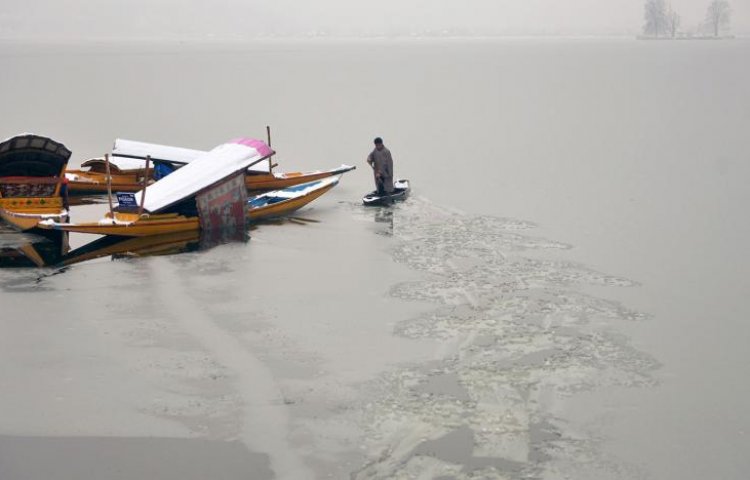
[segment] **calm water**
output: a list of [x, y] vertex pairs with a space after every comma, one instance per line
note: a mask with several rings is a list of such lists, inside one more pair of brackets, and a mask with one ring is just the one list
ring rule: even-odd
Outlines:
[[[81, 462], [95, 479], [112, 470], [113, 455], [124, 478], [143, 476], [144, 463], [157, 478], [493, 478], [660, 479], [745, 478], [750, 470], [750, 429], [748, 372], [750, 237], [747, 133], [750, 128], [750, 42], [533, 41], [273, 43], [256, 45], [0, 46], [1, 137], [28, 130], [63, 141], [74, 153], [73, 164], [108, 151], [116, 137], [206, 149], [238, 135], [263, 137], [270, 124], [281, 170], [303, 170], [357, 164], [336, 189], [298, 214], [306, 220], [258, 226], [247, 241], [179, 255], [118, 260], [100, 259], [62, 269], [0, 270], [0, 478], [48, 478], [51, 472], [81, 479]], [[414, 197], [392, 210], [364, 210], [358, 200], [372, 185], [364, 160], [374, 136], [382, 136], [394, 154], [397, 175], [413, 180]], [[76, 220], [99, 218], [102, 204], [74, 209]], [[73, 247], [89, 239], [74, 235]]]

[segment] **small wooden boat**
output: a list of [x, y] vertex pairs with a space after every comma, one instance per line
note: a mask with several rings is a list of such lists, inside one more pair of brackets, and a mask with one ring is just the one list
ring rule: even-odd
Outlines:
[[249, 192], [255, 192], [281, 189], [325, 178], [331, 177], [345, 173], [355, 169], [357, 167], [349, 165], [343, 164], [341, 166], [333, 169], [322, 171], [321, 170], [302, 172], [270, 172], [266, 173], [254, 172], [247, 172], [245, 179], [245, 183]]
[[[69, 169], [65, 171], [69, 193], [77, 195], [98, 194], [107, 193], [108, 189], [107, 180], [106, 161], [102, 158], [95, 158], [83, 162], [80, 169]], [[144, 162], [138, 161], [123, 162], [112, 159], [110, 165], [111, 191], [128, 192], [136, 192], [142, 189], [144, 182], [144, 176], [148, 176], [149, 184], [153, 179], [153, 168], [146, 170]]]
[[[177, 169], [191, 162], [207, 152], [196, 150], [116, 138], [112, 154], [110, 169], [112, 180], [112, 191], [133, 192], [142, 190], [144, 174], [148, 174], [149, 182], [154, 182], [154, 169], [145, 170], [145, 160], [149, 157], [154, 164], [169, 165], [171, 169]], [[274, 165], [269, 158], [269, 162], [261, 162], [248, 168], [245, 179], [246, 187], [250, 193], [281, 189], [291, 186], [341, 174], [353, 170], [355, 166], [343, 164], [338, 167], [326, 170], [283, 172], [273, 172]], [[104, 159], [91, 159], [81, 164], [81, 169], [69, 170], [65, 173], [69, 183], [69, 191], [73, 194], [82, 194], [107, 193], [106, 166]]]
[[22, 231], [34, 228], [40, 220], [64, 221], [68, 214], [64, 199], [63, 185], [64, 171], [71, 153], [64, 145], [49, 138], [31, 134], [22, 134], [0, 142], [0, 217], [14, 227]]
[[363, 204], [366, 206], [380, 206], [389, 205], [396, 201], [401, 201], [407, 198], [410, 192], [410, 184], [408, 179], [399, 179], [394, 182], [394, 191], [390, 194], [385, 193], [380, 194], [376, 191], [369, 193], [363, 197]]
[[[155, 181], [155, 168], [151, 167], [146, 170], [146, 158], [150, 157], [152, 164], [168, 165], [170, 169], [176, 169], [203, 155], [208, 152], [120, 139], [116, 139], [111, 155], [110, 162], [111, 190], [121, 192], [137, 192], [143, 188], [145, 179], [149, 185]], [[66, 171], [70, 192], [75, 195], [96, 194], [108, 193], [106, 162], [104, 158], [95, 158], [83, 162], [79, 169], [71, 169]]]
[[250, 220], [256, 221], [286, 215], [299, 209], [326, 193], [339, 183], [341, 174], [333, 177], [329, 177], [254, 196], [248, 199], [248, 216]]

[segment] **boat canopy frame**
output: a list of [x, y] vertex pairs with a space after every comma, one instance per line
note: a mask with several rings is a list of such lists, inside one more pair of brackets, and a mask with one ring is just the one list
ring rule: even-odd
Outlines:
[[72, 152], [62, 144], [47, 137], [31, 134], [22, 134], [0, 142], [0, 177], [52, 177], [61, 178]]

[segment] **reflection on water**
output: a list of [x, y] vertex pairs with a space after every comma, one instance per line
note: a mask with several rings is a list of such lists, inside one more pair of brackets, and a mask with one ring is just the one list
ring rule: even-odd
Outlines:
[[250, 237], [245, 229], [220, 229], [209, 231], [194, 231], [142, 237], [104, 236], [73, 250], [69, 250], [67, 233], [55, 232], [55, 236], [48, 238], [34, 234], [15, 232], [0, 232], [0, 267], [9, 268], [36, 267], [57, 267], [66, 266], [98, 258], [110, 256], [114, 259], [174, 254], [209, 249], [219, 245], [235, 242], [246, 242]]
[[0, 225], [0, 268], [40, 267], [57, 264], [62, 257], [69, 249], [67, 233], [58, 231], [18, 232], [5, 225]]
[[127, 237], [105, 236], [69, 252], [62, 260], [62, 265], [69, 265], [107, 256], [112, 256], [113, 259], [172, 254], [195, 250], [199, 249], [200, 237], [199, 231], [181, 232], [164, 235], [141, 237]]
[[389, 236], [393, 236], [394, 220], [394, 212], [393, 208], [389, 207], [368, 207], [370, 208], [374, 208], [374, 219], [376, 223], [381, 224], [386, 228], [378, 231], [378, 233]]
[[250, 222], [250, 230], [254, 230], [256, 228], [260, 225], [264, 224], [269, 225], [283, 225], [289, 223], [300, 225], [304, 225], [310, 223], [320, 223], [320, 220], [310, 218], [295, 216], [284, 216], [280, 217], [274, 217], [258, 220], [254, 220]]
[[[44, 230], [36, 230], [30, 232], [20, 232], [0, 223], [0, 268], [51, 267], [67, 266], [89, 260], [110, 256], [115, 259], [160, 255], [168, 255], [209, 249], [224, 244], [249, 241], [250, 232], [261, 224], [282, 225], [289, 223], [301, 225], [320, 222], [319, 220], [297, 216], [273, 218], [251, 223], [245, 228], [229, 228], [176, 233], [142, 237], [104, 236], [73, 250], [69, 248], [67, 232]], [[106, 203], [106, 196], [93, 196], [89, 197], [73, 197], [80, 201], [77, 205]]]
[[73, 250], [63, 257], [60, 263], [65, 266], [101, 257], [112, 256], [113, 260], [118, 259], [162, 255], [170, 255], [209, 249], [219, 245], [236, 242], [246, 242], [250, 237], [244, 229], [219, 229], [210, 231], [200, 231], [178, 232], [170, 234], [142, 237], [126, 237], [106, 236]]

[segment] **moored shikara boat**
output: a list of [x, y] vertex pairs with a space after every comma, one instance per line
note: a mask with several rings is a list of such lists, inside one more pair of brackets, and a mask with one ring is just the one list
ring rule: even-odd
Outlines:
[[68, 213], [65, 205], [63, 187], [64, 171], [71, 153], [64, 145], [49, 138], [32, 134], [22, 134], [0, 142], [0, 217], [15, 228], [23, 231], [35, 228], [40, 220], [62, 221], [67, 218]]
[[[109, 165], [112, 191], [129, 192], [137, 192], [143, 188], [145, 179], [146, 184], [150, 184], [174, 170], [198, 158], [208, 152], [122, 139], [116, 139], [109, 160]], [[69, 189], [72, 194], [103, 194], [108, 192], [107, 177], [107, 167], [105, 158], [95, 158], [83, 162], [79, 169], [70, 169], [66, 171], [66, 176], [69, 182]], [[151, 161], [151, 165], [147, 169], [147, 158]]]
[[[135, 192], [142, 189], [146, 158], [150, 158], [154, 164], [167, 166], [171, 169], [177, 169], [191, 162], [207, 152], [196, 150], [123, 139], [115, 139], [111, 162], [112, 191]], [[275, 166], [269, 157], [269, 162], [260, 162], [247, 169], [245, 180], [246, 187], [250, 193], [281, 189], [348, 172], [357, 167], [345, 164], [328, 170], [282, 172], [273, 172]], [[69, 170], [65, 173], [68, 179], [70, 192], [76, 194], [107, 193], [105, 164], [103, 159], [91, 159], [81, 165], [89, 170]], [[148, 169], [149, 183], [154, 181], [154, 169]]]
[[[80, 169], [69, 169], [65, 171], [65, 176], [68, 182], [68, 189], [71, 194], [82, 195], [108, 193], [106, 160], [102, 158], [94, 158], [83, 162]], [[129, 192], [135, 192], [143, 189], [145, 175], [151, 182], [153, 178], [153, 168], [146, 170], [145, 163], [140, 161], [125, 161], [121, 159], [117, 161], [111, 160], [109, 166], [112, 191]]]
[[[158, 164], [170, 171], [182, 166], [208, 152], [176, 147], [166, 146], [120, 139], [116, 139], [109, 161], [109, 166], [112, 191], [127, 192], [137, 192], [143, 188], [145, 179], [147, 185], [160, 178], [154, 166]], [[103, 194], [109, 191], [107, 180], [107, 161], [103, 158], [95, 158], [83, 162], [80, 169], [70, 169], [66, 171], [70, 192], [75, 195], [96, 194]], [[153, 162], [147, 169], [146, 162], [147, 157]]]
[[326, 193], [339, 183], [340, 175], [313, 181], [254, 196], [248, 199], [248, 218], [255, 221], [286, 215], [299, 209]]
[[302, 172], [271, 172], [265, 173], [247, 172], [245, 179], [246, 188], [251, 192], [273, 190], [281, 189], [338, 175], [354, 170], [357, 167], [349, 165], [343, 164], [341, 166], [333, 169], [322, 171], [321, 170]]

